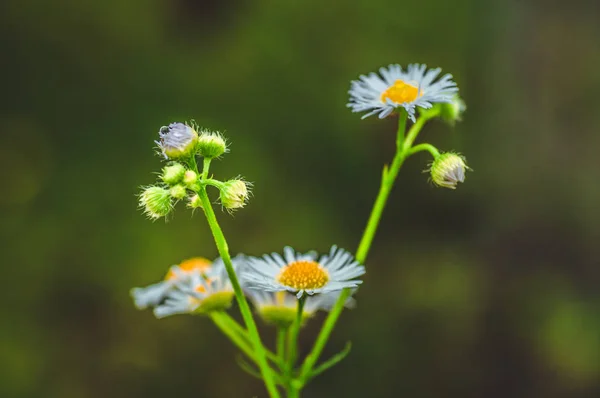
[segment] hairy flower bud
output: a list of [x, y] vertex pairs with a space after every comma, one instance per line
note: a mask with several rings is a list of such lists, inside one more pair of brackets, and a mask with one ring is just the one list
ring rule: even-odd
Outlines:
[[465, 178], [465, 171], [469, 169], [469, 168], [466, 164], [464, 157], [454, 153], [448, 152], [440, 155], [435, 159], [431, 165], [430, 171], [431, 179], [435, 185], [452, 189], [455, 189], [459, 182], [464, 182]]
[[441, 108], [440, 117], [445, 121], [451, 125], [453, 125], [458, 121], [462, 121], [462, 115], [466, 109], [466, 105], [464, 101], [457, 95], [455, 95], [450, 103], [440, 103], [439, 105]]
[[168, 215], [172, 209], [172, 205], [171, 196], [169, 190], [163, 188], [158, 186], [150, 186], [141, 193], [139, 197], [139, 205], [143, 208], [146, 215], [152, 219], [157, 219]]
[[231, 210], [240, 208], [244, 207], [249, 195], [247, 184], [243, 180], [235, 179], [224, 182], [220, 192], [220, 197], [222, 205], [226, 208]]
[[174, 163], [170, 165], [163, 168], [161, 178], [164, 182], [170, 185], [174, 185], [180, 182], [184, 176], [184, 174], [186, 171], [184, 166], [178, 163]]
[[183, 178], [183, 183], [187, 186], [189, 186], [197, 183], [198, 177], [197, 173], [191, 170], [188, 170], [184, 173]]
[[184, 158], [195, 154], [198, 135], [194, 128], [182, 123], [172, 123], [167, 126], [162, 126], [159, 131], [160, 140], [156, 142], [161, 150], [165, 158], [172, 159]]
[[170, 188], [170, 194], [173, 198], [178, 200], [183, 199], [186, 195], [186, 189], [183, 185], [179, 184], [178, 184]]
[[227, 151], [226, 141], [219, 133], [215, 132], [203, 131], [200, 135], [198, 139], [198, 154], [208, 159], [216, 158], [220, 156]]
[[190, 208], [194, 209], [199, 208], [203, 208], [201, 199], [197, 193], [189, 198], [189, 201], [187, 205]]

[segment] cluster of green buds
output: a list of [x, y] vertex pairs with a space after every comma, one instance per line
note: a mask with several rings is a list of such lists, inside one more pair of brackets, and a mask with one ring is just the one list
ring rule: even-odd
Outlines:
[[[194, 124], [172, 123], [167, 126], [160, 127], [159, 138], [156, 142], [161, 153], [167, 163], [163, 168], [156, 184], [144, 187], [139, 196], [139, 205], [150, 219], [158, 219], [169, 215], [178, 201], [185, 200], [188, 207], [193, 209], [202, 208], [202, 201], [198, 193], [203, 187], [210, 185], [219, 189], [221, 203], [224, 208], [231, 211], [244, 207], [249, 197], [249, 184], [239, 177], [223, 182], [208, 177], [208, 167], [211, 161], [228, 152], [227, 143], [223, 136], [218, 132], [198, 129]], [[197, 162], [198, 157], [202, 158], [204, 168], [202, 172], [198, 171]]]

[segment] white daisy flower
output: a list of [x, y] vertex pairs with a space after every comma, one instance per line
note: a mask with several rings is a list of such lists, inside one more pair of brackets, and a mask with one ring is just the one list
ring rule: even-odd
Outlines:
[[[184, 277], [180, 278], [176, 284], [176, 288], [168, 292], [164, 300], [154, 308], [154, 315], [159, 319], [172, 315], [190, 313], [206, 313], [217, 310], [224, 310], [230, 307], [234, 294], [233, 289], [225, 267], [221, 258], [217, 258], [213, 263], [211, 269], [206, 273], [194, 272], [188, 278]], [[234, 264], [240, 260], [236, 257]]]
[[333, 245], [329, 254], [321, 256], [318, 262], [316, 252], [311, 252], [304, 254], [297, 253], [290, 247], [284, 247], [284, 258], [277, 253], [257, 258], [251, 257], [247, 259], [246, 266], [242, 272], [242, 278], [247, 288], [262, 290], [268, 292], [285, 291], [294, 292], [299, 299], [305, 293], [312, 295], [316, 293], [328, 293], [358, 286], [362, 281], [353, 279], [365, 274], [364, 267], [357, 262], [350, 253]]
[[196, 257], [184, 261], [177, 265], [173, 265], [169, 270], [163, 281], [143, 288], [133, 288], [130, 293], [134, 301], [135, 306], [139, 309], [144, 309], [158, 305], [165, 298], [167, 294], [175, 288], [178, 282], [184, 281], [190, 278], [194, 273], [203, 274], [211, 269], [212, 262], [206, 258]]
[[354, 112], [369, 111], [362, 118], [379, 113], [379, 118], [384, 118], [400, 107], [406, 110], [410, 119], [415, 122], [415, 108], [419, 107], [427, 109], [431, 108], [433, 103], [440, 102], [446, 103], [451, 102], [458, 89], [450, 74], [446, 74], [434, 82], [440, 73], [442, 68], [429, 69], [423, 64], [410, 64], [405, 71], [400, 65], [394, 64], [379, 69], [380, 75], [373, 73], [366, 75], [360, 75], [359, 80], [351, 81], [350, 99], [347, 105]]

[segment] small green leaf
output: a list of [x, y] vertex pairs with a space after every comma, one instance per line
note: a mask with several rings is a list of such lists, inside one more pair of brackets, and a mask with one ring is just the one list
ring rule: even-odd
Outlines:
[[241, 355], [240, 355], [236, 357], [236, 361], [242, 370], [254, 377], [259, 379], [263, 379], [259, 371], [255, 369], [248, 363], [247, 363]]
[[317, 376], [326, 370], [335, 365], [342, 360], [348, 355], [351, 350], [352, 345], [350, 341], [346, 343], [346, 344], [343, 350], [315, 368], [309, 375], [307, 378], [308, 380], [313, 378]]

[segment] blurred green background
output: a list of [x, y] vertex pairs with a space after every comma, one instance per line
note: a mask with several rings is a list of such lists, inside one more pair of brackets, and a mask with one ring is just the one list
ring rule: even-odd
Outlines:
[[[352, 339], [355, 348], [347, 359], [307, 387], [305, 397], [600, 397], [600, 164], [597, 153], [600, 142], [600, 4], [596, 1], [387, 1], [156, 1], [4, 0], [0, 6], [1, 87], [0, 130], [2, 313], [0, 324], [0, 397], [265, 397], [263, 386], [234, 365], [235, 351], [206, 318], [183, 316], [157, 321], [150, 312], [135, 311], [127, 291], [159, 280], [168, 266], [190, 256], [217, 256], [204, 218], [179, 208], [171, 222], [150, 222], [136, 209], [138, 186], [153, 182], [162, 162], [152, 151], [160, 125], [194, 118], [200, 125], [223, 130], [232, 143], [230, 154], [212, 168], [218, 178], [242, 175], [256, 184], [251, 204], [233, 217], [218, 212], [233, 251], [257, 255], [291, 245], [300, 250], [326, 250], [334, 243], [354, 251], [378, 187], [381, 168], [393, 155], [395, 120], [364, 119], [345, 108], [350, 80], [387, 64], [421, 62], [453, 74], [469, 107], [463, 122], [451, 129], [439, 122], [431, 123], [420, 136], [443, 149], [464, 152], [474, 170], [456, 191], [432, 188], [422, 171], [430, 160], [423, 153], [411, 159], [402, 170], [368, 260], [364, 286], [357, 295], [358, 307], [344, 314], [324, 355], [331, 355]], [[320, 314], [301, 335], [306, 353], [324, 316]]]

